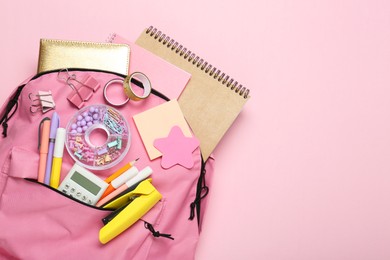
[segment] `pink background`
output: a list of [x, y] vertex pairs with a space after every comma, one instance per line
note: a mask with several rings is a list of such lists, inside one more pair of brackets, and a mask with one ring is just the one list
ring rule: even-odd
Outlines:
[[153, 24], [251, 89], [251, 99], [214, 154], [217, 159], [203, 231], [197, 252], [197, 259], [390, 259], [390, 122], [390, 3], [386, 1], [290, 1], [286, 0], [260, 1], [192, 1], [191, 6], [181, 1], [168, 0], [164, 1], [54, 1], [44, 0], [28, 1], [14, 0], [1, 2], [1, 85], [0, 104], [17, 84], [36, 70], [39, 38], [52, 38], [97, 41], [103, 41], [110, 32], [116, 32], [133, 41], [145, 27]]

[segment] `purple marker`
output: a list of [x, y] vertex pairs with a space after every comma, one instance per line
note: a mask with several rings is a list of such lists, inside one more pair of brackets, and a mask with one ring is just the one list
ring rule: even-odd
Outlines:
[[59, 126], [59, 118], [58, 113], [54, 112], [51, 119], [50, 129], [49, 138], [49, 147], [45, 173], [44, 182], [45, 184], [50, 185], [50, 181], [52, 165], [53, 156], [55, 140], [57, 130]]

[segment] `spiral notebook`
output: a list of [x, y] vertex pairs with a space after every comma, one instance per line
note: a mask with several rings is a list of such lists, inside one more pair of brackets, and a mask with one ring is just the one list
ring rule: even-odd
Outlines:
[[213, 66], [162, 32], [151, 26], [143, 31], [135, 43], [166, 60], [176, 66], [188, 72], [192, 75], [187, 85], [178, 100], [183, 113], [188, 123], [192, 129], [195, 135], [200, 141], [200, 145], [203, 157], [206, 160], [210, 155], [239, 114], [245, 104], [249, 98], [249, 90], [230, 77]]

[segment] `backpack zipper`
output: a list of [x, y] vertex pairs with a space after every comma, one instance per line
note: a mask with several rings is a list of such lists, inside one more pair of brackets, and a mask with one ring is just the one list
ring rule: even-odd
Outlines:
[[112, 212], [113, 210], [113, 209], [97, 207], [83, 202], [73, 197], [67, 195], [63, 193], [57, 189], [40, 182], [37, 181], [37, 180], [29, 178], [23, 178], [26, 180], [30, 182], [38, 184], [55, 192], [62, 196], [67, 197], [65, 198], [70, 199], [84, 206], [87, 206], [91, 208], [103, 211], [108, 211]]
[[[12, 117], [18, 109], [18, 100], [21, 93], [23, 89], [27, 83], [26, 84], [20, 85], [15, 92], [15, 93], [8, 102], [4, 114], [0, 120], [0, 124], [2, 125], [3, 129], [2, 134], [4, 138], [7, 137], [8, 125], [7, 123]], [[119, 73], [104, 70], [92, 69], [72, 68], [67, 71], [85, 71], [100, 72], [113, 74], [123, 78], [127, 76]], [[56, 70], [46, 71], [37, 74], [30, 79], [29, 82], [42, 76], [51, 73], [57, 73], [63, 69], [58, 69]], [[152, 89], [151, 93], [167, 101], [171, 100], [161, 93], [154, 89]], [[135, 80], [131, 82], [143, 89], [143, 86], [141, 82]]]

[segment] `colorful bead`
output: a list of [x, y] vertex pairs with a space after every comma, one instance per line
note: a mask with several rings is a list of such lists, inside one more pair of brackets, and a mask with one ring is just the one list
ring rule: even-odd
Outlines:
[[[67, 142], [69, 150], [75, 160], [90, 166], [99, 168], [103, 166], [111, 164], [119, 158], [123, 156], [123, 152], [124, 146], [127, 146], [128, 125], [126, 121], [118, 111], [112, 108], [101, 105], [95, 105], [83, 110], [74, 116], [68, 127], [68, 140]], [[95, 146], [88, 142], [89, 130], [95, 129], [89, 127], [94, 127], [95, 123], [100, 125], [96, 125], [96, 129], [102, 128], [109, 132], [109, 141], [102, 146]], [[125, 139], [117, 135], [121, 135], [125, 134]]]

